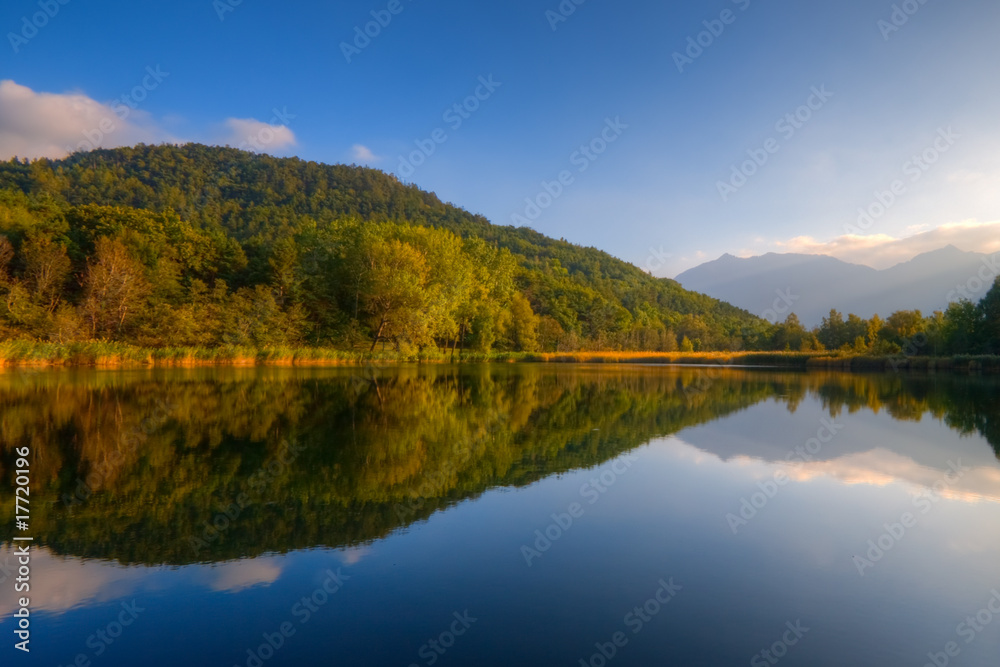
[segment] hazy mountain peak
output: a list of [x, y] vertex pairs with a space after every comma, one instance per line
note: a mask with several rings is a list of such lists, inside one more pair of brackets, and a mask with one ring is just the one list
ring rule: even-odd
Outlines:
[[865, 265], [849, 263], [831, 256], [772, 252], [748, 258], [739, 258], [726, 254], [716, 261], [706, 263], [683, 272], [675, 279], [686, 288], [704, 293], [758, 314], [773, 308], [776, 292], [795, 296], [790, 309], [782, 313], [795, 312], [806, 326], [815, 326], [833, 309], [867, 318], [877, 313], [884, 317], [898, 310], [918, 309], [925, 313], [945, 309], [956, 285], [963, 285], [979, 270], [984, 254], [964, 251], [951, 244], [928, 252], [887, 269], [878, 270]]

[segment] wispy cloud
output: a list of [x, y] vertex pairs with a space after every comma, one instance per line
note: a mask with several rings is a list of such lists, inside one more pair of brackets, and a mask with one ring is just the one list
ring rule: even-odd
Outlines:
[[178, 124], [179, 118], [158, 119], [148, 112], [118, 100], [104, 104], [79, 91], [61, 93], [39, 92], [10, 80], [1, 80], [0, 85], [0, 159], [8, 159], [14, 156], [33, 159], [44, 157], [57, 159], [78, 151], [134, 145], [138, 143], [179, 143], [196, 140], [211, 144], [226, 145], [257, 152], [279, 153], [297, 144], [296, 136], [291, 129], [275, 120], [269, 123], [252, 118], [227, 118], [211, 132], [201, 137], [178, 138], [164, 128], [164, 124]]
[[[988, 253], [1000, 252], [1000, 222], [965, 221], [941, 225], [934, 229], [903, 237], [896, 237], [886, 234], [856, 235], [846, 235], [823, 241], [807, 236], [800, 236], [785, 240], [773, 241], [764, 251], [828, 255], [846, 261], [882, 269], [907, 261], [920, 254], [953, 245], [961, 250]], [[742, 255], [760, 254], [761, 250], [744, 249]]]
[[213, 143], [227, 145], [249, 151], [273, 153], [282, 151], [297, 144], [294, 132], [286, 126], [267, 123], [253, 118], [228, 118], [224, 124], [227, 130]]
[[215, 591], [223, 591], [234, 592], [260, 585], [266, 586], [275, 582], [282, 573], [282, 568], [278, 559], [264, 558], [257, 558], [225, 563], [212, 568], [217, 574], [216, 578], [208, 585]]
[[[210, 566], [201, 564], [175, 568], [136, 566], [124, 566], [112, 561], [61, 556], [44, 547], [40, 547], [32, 553], [32, 572], [37, 575], [38, 586], [32, 586], [32, 610], [57, 613], [123, 598], [133, 597], [161, 587], [167, 580], [174, 585], [192, 585], [218, 592], [234, 593], [251, 587], [272, 585], [282, 575], [284, 558], [276, 556], [264, 556], [256, 558], [218, 563]], [[11, 571], [16, 572], [17, 558], [13, 546], [0, 546], [0, 578], [6, 577], [5, 586], [11, 582]], [[0, 617], [6, 618], [17, 607], [14, 596], [0, 596]]]
[[0, 84], [0, 158], [7, 159], [14, 156], [32, 158], [46, 157], [61, 158], [75, 151], [131, 145], [141, 142], [156, 143], [175, 140], [145, 112], [119, 103], [113, 106], [99, 102], [80, 92], [58, 93], [37, 92], [11, 80], [2, 80]]
[[380, 156], [375, 155], [371, 149], [361, 144], [354, 144], [351, 149], [352, 159], [357, 162], [367, 164], [378, 162], [382, 159]]

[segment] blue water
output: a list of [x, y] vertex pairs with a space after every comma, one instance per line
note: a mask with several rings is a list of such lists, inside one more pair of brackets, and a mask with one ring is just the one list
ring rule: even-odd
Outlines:
[[[37, 480], [40, 508], [31, 575], [31, 654], [14, 651], [12, 578], [0, 583], [4, 664], [91, 665], [696, 665], [997, 665], [1000, 641], [1000, 462], [988, 436], [996, 385], [976, 378], [930, 379], [735, 373], [694, 395], [682, 393], [694, 370], [513, 369], [463, 380], [456, 370], [410, 371], [406, 381], [382, 371], [383, 401], [419, 389], [449, 409], [423, 414], [458, 463], [436, 458], [436, 468], [413, 466], [394, 447], [417, 427], [412, 414], [376, 417], [366, 389], [344, 372], [295, 372], [211, 377], [71, 378], [3, 387], [8, 404], [59, 427], [49, 440], [36, 436], [33, 455], [64, 458], [41, 463], [51, 477]], [[81, 406], [110, 392], [139, 412], [145, 383], [264, 395], [271, 426], [254, 433], [241, 422], [247, 413], [222, 416], [216, 435], [191, 445], [197, 418], [170, 417], [168, 452], [224, 468], [144, 496], [128, 480], [163, 479], [154, 468], [169, 464], [153, 437], [138, 447], [148, 449], [76, 507], [57, 502], [88, 464], [64, 454], [95, 434], [82, 425], [83, 407], [60, 418], [41, 409], [75, 386]], [[193, 525], [208, 518], [191, 487], [246, 481], [254, 472], [253, 450], [291, 436], [326, 453], [297, 460], [203, 550], [160, 542], [157, 513], [191, 514]], [[455, 401], [484, 405], [496, 428], [473, 443], [444, 443], [455, 419], [474, 419]], [[306, 512], [353, 512], [350, 536], [326, 528], [287, 548]], [[347, 487], [371, 474], [376, 481], [342, 490], [348, 500], [310, 505], [324, 480]], [[710, 403], [716, 416], [674, 429], [657, 411], [692, 413]], [[443, 500], [436, 508], [420, 509], [421, 497], [405, 491], [405, 502], [391, 501], [401, 479]], [[309, 423], [319, 401], [346, 401], [337, 408], [355, 419]], [[977, 398], [970, 428], [952, 423], [972, 390]], [[337, 456], [350, 436], [362, 439], [353, 469]], [[111, 525], [73, 533], [99, 506]], [[485, 464], [487, 450], [518, 447], [518, 455]], [[277, 401], [268, 392], [276, 384], [297, 400]], [[0, 566], [13, 560], [9, 541], [0, 552]], [[228, 447], [242, 465], [217, 454]], [[102, 508], [128, 505], [123, 516]]]

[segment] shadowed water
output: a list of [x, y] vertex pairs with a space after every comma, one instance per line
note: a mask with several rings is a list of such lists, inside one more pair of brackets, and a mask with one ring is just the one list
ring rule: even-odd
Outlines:
[[31, 449], [31, 519], [28, 534], [14, 530], [14, 498], [4, 493], [0, 534], [0, 633], [13, 648], [16, 562], [11, 537], [33, 535], [30, 664], [157, 665], [720, 665], [941, 665], [994, 665], [1000, 646], [1000, 588], [1000, 383], [991, 377], [817, 374], [727, 369], [499, 365], [365, 369], [225, 369], [127, 372], [59, 371], [0, 373], [0, 462], [4, 488], [13, 489], [16, 448]]

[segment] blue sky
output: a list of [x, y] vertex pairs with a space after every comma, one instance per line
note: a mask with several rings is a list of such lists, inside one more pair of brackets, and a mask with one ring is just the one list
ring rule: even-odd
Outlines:
[[[416, 0], [346, 0], [338, 3], [187, 0], [162, 3], [7, 0], [0, 10], [0, 155], [58, 155], [89, 136], [102, 145], [187, 140], [257, 146], [256, 150], [326, 162], [358, 162], [392, 172], [499, 224], [527, 223], [542, 233], [601, 248], [665, 277], [718, 255], [786, 251], [823, 252], [876, 265], [950, 242], [969, 250], [1000, 250], [1000, 132], [996, 64], [1000, 59], [1000, 5], [989, 0], [907, 1], [847, 0], [838, 3], [785, 0], [714, 0], [700, 3], [586, 0], [581, 4], [556, 0], [514, 0], [498, 3]], [[107, 133], [93, 134], [110, 105], [137, 87], [141, 101]], [[344, 46], [379, 15], [387, 24], [345, 56]], [[419, 150], [417, 141], [435, 150], [411, 174], [399, 159]], [[699, 34], [704, 48], [679, 70], [675, 53], [684, 53]], [[50, 14], [36, 31], [24, 24], [47, 6]], [[462, 118], [449, 110], [473, 95]], [[859, 208], [878, 213], [859, 223]], [[733, 180], [733, 166], [751, 175]], [[595, 141], [589, 157], [579, 150]]]

